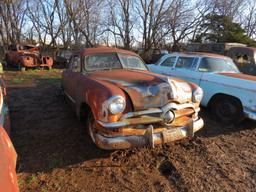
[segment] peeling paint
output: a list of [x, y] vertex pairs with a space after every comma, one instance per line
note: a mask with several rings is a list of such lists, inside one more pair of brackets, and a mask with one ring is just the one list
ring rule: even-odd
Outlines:
[[[85, 103], [90, 106], [96, 120], [97, 138], [95, 139], [96, 143], [99, 147], [107, 149], [124, 148], [143, 144], [151, 143], [152, 145], [166, 142], [161, 140], [161, 132], [172, 129], [176, 129], [175, 133], [183, 133], [176, 138], [170, 138], [167, 140], [175, 140], [179, 138], [187, 137], [187, 131], [191, 129], [191, 121], [195, 123], [196, 131], [202, 128], [203, 124], [203, 120], [198, 116], [199, 104], [192, 102], [192, 90], [197, 88], [197, 86], [181, 80], [161, 75], [155, 74], [145, 70], [114, 69], [101, 71], [74, 73], [69, 70], [63, 71], [63, 83], [64, 91], [70, 91], [70, 94], [75, 101], [75, 105], [79, 105]], [[110, 113], [108, 100], [113, 96], [122, 96], [126, 101], [126, 107], [124, 111], [118, 114], [114, 115]], [[99, 49], [95, 48], [78, 52], [75, 54], [80, 54], [81, 57], [92, 54], [94, 49], [96, 54], [97, 53], [121, 52], [125, 54], [130, 54], [128, 52], [117, 49]], [[173, 115], [167, 125], [165, 121], [166, 113]], [[146, 136], [148, 127], [151, 127], [151, 137]], [[81, 106], [75, 106], [78, 110]], [[152, 141], [157, 137], [156, 142]], [[153, 140], [149, 142], [150, 137]], [[169, 135], [166, 132], [165, 136]], [[80, 95], [86, 95], [83, 97]]]

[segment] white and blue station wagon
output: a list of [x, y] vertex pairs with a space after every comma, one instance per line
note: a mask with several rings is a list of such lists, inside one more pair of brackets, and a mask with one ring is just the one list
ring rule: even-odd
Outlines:
[[167, 54], [163, 56], [154, 64], [148, 65], [149, 69], [153, 72], [183, 79], [197, 84], [203, 89], [204, 93], [203, 99], [201, 103], [202, 106], [210, 107], [211, 110], [217, 119], [225, 123], [233, 123], [241, 121], [245, 116], [256, 121], [256, 76], [247, 75], [240, 72], [234, 63], [231, 58], [221, 55], [197, 52], [189, 53], [180, 52], [178, 53]]

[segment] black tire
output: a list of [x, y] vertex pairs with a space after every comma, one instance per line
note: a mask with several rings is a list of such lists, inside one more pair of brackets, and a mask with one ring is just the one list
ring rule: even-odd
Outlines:
[[231, 96], [216, 96], [218, 97], [214, 98], [211, 104], [211, 111], [214, 116], [215, 116], [216, 120], [226, 124], [236, 124], [242, 121], [244, 116], [243, 115], [243, 108], [241, 103], [238, 99]]
[[86, 110], [86, 112], [84, 109], [83, 114], [83, 118], [85, 118], [86, 129], [88, 134], [93, 142], [95, 144], [96, 144], [95, 141], [95, 134], [96, 134], [95, 130], [96, 122], [92, 113], [90, 110]]

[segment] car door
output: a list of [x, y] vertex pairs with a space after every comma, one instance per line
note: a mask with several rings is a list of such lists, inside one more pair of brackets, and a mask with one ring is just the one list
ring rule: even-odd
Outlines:
[[200, 81], [203, 73], [197, 70], [199, 61], [200, 59], [199, 57], [181, 56], [180, 55], [177, 59], [174, 69], [173, 68], [172, 73], [176, 74], [174, 76], [178, 78], [192, 82], [198, 85], [200, 84]]
[[81, 60], [79, 55], [73, 55], [70, 60], [69, 64], [67, 68], [63, 73], [62, 77], [63, 81], [62, 79], [63, 90], [64, 88], [65, 93], [74, 104], [75, 102], [75, 89], [77, 84], [78, 78], [81, 72]]

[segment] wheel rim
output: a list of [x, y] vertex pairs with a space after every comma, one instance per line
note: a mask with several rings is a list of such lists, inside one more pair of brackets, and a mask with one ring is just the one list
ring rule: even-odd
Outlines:
[[235, 106], [231, 103], [229, 102], [225, 102], [221, 103], [219, 102], [217, 106], [217, 112], [220, 116], [225, 118], [228, 119], [235, 118], [234, 116], [237, 112], [237, 110]]

